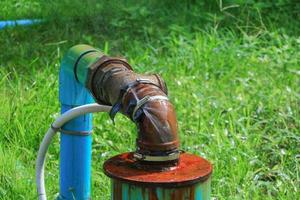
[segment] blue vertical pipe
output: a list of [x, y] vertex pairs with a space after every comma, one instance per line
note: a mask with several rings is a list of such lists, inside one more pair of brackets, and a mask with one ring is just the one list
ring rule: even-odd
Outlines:
[[[85, 200], [90, 199], [91, 193], [91, 152], [92, 138], [91, 134], [86, 134], [92, 132], [92, 114], [87, 114], [82, 116], [78, 117], [64, 125], [62, 128], [60, 139], [60, 194], [58, 199], [68, 199]], [[75, 77], [73, 68], [77, 58], [80, 58], [83, 52], [79, 53], [76, 58], [70, 50], [62, 60], [60, 71], [59, 90], [59, 97], [61, 105], [61, 113], [63, 113], [77, 106], [78, 106], [94, 102], [93, 98], [83, 84], [78, 82]]]

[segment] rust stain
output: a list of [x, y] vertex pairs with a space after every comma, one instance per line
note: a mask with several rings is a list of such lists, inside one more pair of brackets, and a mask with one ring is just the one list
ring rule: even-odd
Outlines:
[[194, 185], [189, 188], [190, 190], [190, 192], [189, 199], [193, 200], [195, 197], [195, 186]]
[[[195, 185], [187, 186], [188, 187], [172, 188], [165, 188], [141, 186], [129, 184], [129, 188], [128, 192], [126, 196], [122, 196], [122, 185], [128, 185], [128, 183], [122, 181], [114, 180], [113, 183], [114, 192], [113, 196], [113, 200], [121, 200], [124, 198], [132, 199], [136, 199], [137, 197], [137, 192], [131, 192], [135, 190], [141, 192], [142, 198], [141, 200], [195, 200]], [[162, 190], [162, 196], [159, 197], [157, 192], [158, 190]]]
[[175, 190], [174, 191], [171, 195], [171, 199], [174, 200], [185, 200], [184, 197], [185, 193], [185, 189], [181, 188], [179, 188]]
[[113, 200], [122, 200], [122, 183], [118, 181], [113, 181]]
[[159, 200], [156, 193], [156, 189], [154, 188], [150, 188], [149, 191], [149, 200]]
[[139, 185], [143, 185], [156, 187], [160, 186], [165, 187], [182, 187], [193, 184], [199, 182], [203, 182], [207, 180], [212, 172], [212, 165], [208, 161], [201, 157], [192, 154], [184, 153], [180, 155], [180, 160], [177, 166], [172, 167], [165, 171], [153, 171], [145, 169], [139, 168], [137, 166], [138, 161], [133, 158], [133, 153], [125, 153], [116, 156], [108, 160], [104, 164], [104, 171], [106, 175], [114, 179], [121, 180], [130, 183], [134, 183]]

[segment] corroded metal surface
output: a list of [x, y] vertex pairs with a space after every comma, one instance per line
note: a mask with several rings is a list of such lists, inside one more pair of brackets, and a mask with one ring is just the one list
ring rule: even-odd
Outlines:
[[[67, 72], [68, 76], [64, 76], [60, 81], [61, 85], [71, 85], [69, 91], [61, 92], [60, 98], [69, 99], [69, 95], [63, 95], [70, 91], [76, 91], [75, 89], [81, 85], [76, 83], [80, 83], [86, 87], [98, 103], [113, 106], [110, 112], [110, 116], [113, 120], [116, 114], [120, 112], [128, 117], [136, 124], [138, 132], [136, 143], [136, 158], [148, 162], [162, 162], [171, 161], [167, 164], [171, 163], [176, 164], [179, 156], [179, 140], [177, 132], [177, 122], [175, 109], [167, 97], [168, 92], [167, 87], [163, 79], [158, 74], [148, 75], [136, 74], [125, 58], [112, 57], [104, 55], [101, 51], [93, 47], [86, 45], [77, 45], [70, 49], [63, 59], [62, 66], [68, 66], [62, 68], [60, 72]], [[72, 96], [81, 97], [75, 102], [71, 102], [70, 105], [76, 105], [87, 97], [80, 92], [73, 92]], [[93, 101], [90, 97], [88, 100]], [[67, 84], [71, 81], [71, 84]]]
[[104, 163], [104, 170], [105, 174], [113, 179], [123, 181], [132, 184], [136, 184], [140, 186], [159, 187], [184, 187], [192, 185], [201, 182], [205, 182], [210, 176], [212, 172], [212, 165], [206, 160], [200, 157], [191, 154], [185, 153], [181, 153], [178, 165], [173, 167], [168, 168], [162, 171], [155, 170], [145, 169], [139, 167], [139, 161], [136, 161], [133, 157], [133, 153], [124, 153], [111, 158]]
[[[88, 78], [87, 77], [86, 87], [90, 90], [97, 102], [104, 104], [113, 106], [111, 117], [113, 118], [114, 114], [119, 111], [131, 119], [136, 125], [138, 130], [137, 147], [137, 152], [144, 155], [159, 156], [163, 156], [170, 152], [171, 153], [178, 152], [179, 145], [179, 141], [177, 133], [177, 122], [175, 110], [173, 106], [167, 98], [167, 88], [165, 83], [159, 75], [143, 75], [135, 73], [125, 59], [103, 56], [89, 67]], [[137, 104], [146, 97], [157, 97], [157, 96], [165, 98], [158, 100], [148, 101], [135, 112]]]
[[111, 180], [112, 186], [112, 194], [111, 199], [114, 200], [210, 200], [210, 193], [211, 187], [210, 183], [212, 182], [208, 179], [204, 182], [197, 183], [190, 186], [177, 188], [150, 187], [144, 186], [139, 186], [116, 180]]
[[[163, 161], [169, 159], [168, 154], [178, 153], [179, 143], [177, 132], [177, 122], [175, 110], [173, 106], [167, 98], [167, 88], [165, 83], [161, 77], [157, 74], [149, 75], [138, 74], [134, 72], [132, 68], [124, 58], [110, 57], [105, 55], [96, 48], [86, 45], [78, 45], [71, 48], [66, 55], [64, 61], [68, 62], [63, 65], [69, 67], [62, 69], [67, 72], [77, 81], [86, 87], [92, 94], [97, 102], [102, 104], [114, 106], [110, 114], [113, 120], [115, 114], [119, 111], [132, 120], [136, 125], [138, 130], [137, 143], [137, 153], [144, 155], [166, 157]], [[144, 99], [151, 99], [152, 96], [152, 100], [146, 101], [142, 106], [136, 106]]]

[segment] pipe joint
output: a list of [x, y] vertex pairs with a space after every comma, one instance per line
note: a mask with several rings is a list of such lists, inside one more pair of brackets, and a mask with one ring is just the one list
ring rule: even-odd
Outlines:
[[[138, 130], [137, 147], [137, 152], [145, 157], [151, 157], [151, 160], [156, 160], [150, 156], [161, 156], [165, 156], [165, 151], [166, 152], [171, 152], [171, 156], [166, 155], [166, 157], [175, 159], [174, 152], [178, 152], [178, 147], [179, 145], [177, 133], [177, 123], [175, 111], [167, 96], [168, 93], [166, 84], [159, 75], [146, 75], [136, 74], [126, 60], [118, 58], [112, 58], [105, 56], [95, 63], [89, 73], [88, 82], [87, 86], [93, 95], [97, 102], [112, 106], [110, 113], [111, 118], [114, 119], [115, 115], [120, 112], [132, 120], [136, 125]], [[157, 152], [161, 152], [161, 154], [157, 155]]]
[[98, 103], [113, 106], [110, 112], [110, 116], [113, 120], [115, 115], [120, 112], [132, 120], [137, 125], [138, 134], [136, 143], [137, 147], [136, 153], [145, 157], [151, 157], [151, 160], [158, 160], [150, 156], [163, 156], [168, 157], [171, 153], [173, 158], [177, 157], [172, 153], [178, 153], [179, 143], [177, 132], [177, 122], [175, 110], [168, 98], [168, 92], [167, 87], [164, 81], [158, 74], [150, 75], [139, 74], [135, 73], [125, 58], [110, 57], [105, 55], [98, 50], [90, 46], [84, 45], [78, 45], [70, 49], [66, 56], [73, 62], [74, 69], [65, 69], [74, 73], [77, 80], [88, 89]]

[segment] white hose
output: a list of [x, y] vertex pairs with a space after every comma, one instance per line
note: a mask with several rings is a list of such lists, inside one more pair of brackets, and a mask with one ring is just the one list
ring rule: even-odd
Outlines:
[[64, 113], [54, 121], [54, 122], [47, 132], [43, 139], [38, 152], [36, 163], [36, 182], [38, 195], [38, 199], [41, 200], [45, 200], [47, 199], [46, 195], [44, 177], [44, 167], [46, 154], [53, 137], [56, 133], [64, 124], [73, 119], [81, 115], [88, 114], [86, 113], [103, 112], [109, 112], [111, 108], [110, 106], [101, 105], [94, 103], [93, 104], [89, 104], [81, 106], [76, 107]]

